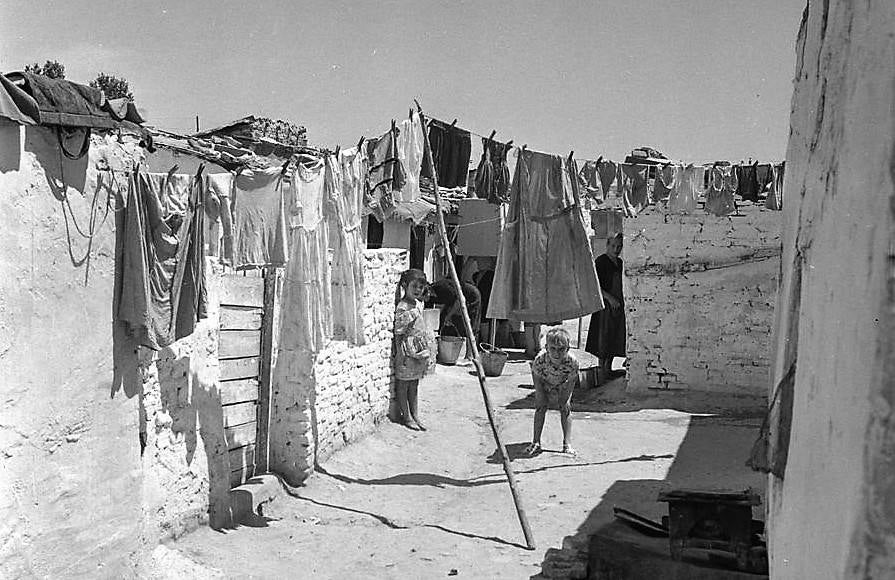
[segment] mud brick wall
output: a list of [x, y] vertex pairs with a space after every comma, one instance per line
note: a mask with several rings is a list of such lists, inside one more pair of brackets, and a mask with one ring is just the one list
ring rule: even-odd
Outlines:
[[319, 354], [315, 363], [318, 460], [353, 440], [369, 432], [377, 422], [384, 418], [389, 410], [391, 382], [391, 353], [395, 289], [401, 272], [407, 268], [408, 252], [392, 250], [365, 250], [364, 323], [365, 345], [354, 346], [344, 341], [333, 341]]
[[657, 209], [650, 209], [624, 222], [625, 293], [628, 321], [629, 388], [686, 389], [765, 397], [767, 393], [769, 377], [769, 359], [780, 252], [781, 213], [749, 204], [740, 207], [740, 216], [717, 217], [699, 212], [692, 215], [666, 215]]
[[221, 271], [208, 258], [206, 272], [206, 286], [208, 293], [207, 317], [199, 322], [192, 334], [157, 352], [140, 348], [140, 374], [142, 378], [141, 420], [140, 427], [145, 446], [142, 455], [145, 476], [144, 485], [155, 513], [152, 536], [162, 538], [175, 537], [202, 524], [210, 523], [215, 528], [230, 526], [230, 465], [224, 433], [223, 410], [218, 383], [219, 294]]
[[[392, 378], [391, 367], [391, 349], [395, 291], [401, 272], [407, 268], [409, 257], [407, 250], [393, 249], [364, 250], [364, 345], [352, 345], [342, 340], [331, 340], [316, 354], [288, 347], [289, 336], [279, 336], [280, 347], [275, 364], [271, 404], [270, 449], [271, 469], [292, 484], [298, 484], [312, 472], [315, 462], [327, 456], [340, 447], [370, 431], [376, 423], [386, 416], [389, 408]], [[287, 305], [283, 304], [283, 320], [291, 315]], [[283, 323], [282, 328], [289, 328], [290, 324]]]

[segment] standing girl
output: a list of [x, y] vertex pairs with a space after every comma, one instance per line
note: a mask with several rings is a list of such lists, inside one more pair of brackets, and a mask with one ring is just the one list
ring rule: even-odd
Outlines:
[[410, 269], [402, 273], [396, 294], [396, 306], [394, 324], [394, 372], [396, 380], [396, 394], [401, 422], [411, 430], [427, 430], [419, 419], [418, 404], [418, 380], [423, 377], [434, 360], [436, 346], [432, 332], [428, 328], [422, 315], [421, 304], [427, 285], [426, 275], [419, 269]]

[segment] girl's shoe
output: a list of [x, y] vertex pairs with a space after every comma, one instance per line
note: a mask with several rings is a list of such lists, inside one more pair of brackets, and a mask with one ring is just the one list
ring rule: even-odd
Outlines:
[[407, 428], [411, 430], [417, 431], [421, 431], [424, 430], [418, 423], [412, 420], [408, 420], [403, 422], [403, 425]]
[[529, 457], [534, 457], [542, 452], [542, 448], [540, 443], [531, 443], [524, 449], [523, 453]]
[[579, 456], [578, 455], [578, 452], [571, 445], [565, 444], [564, 444], [562, 449], [562, 453], [565, 454], [575, 457]]

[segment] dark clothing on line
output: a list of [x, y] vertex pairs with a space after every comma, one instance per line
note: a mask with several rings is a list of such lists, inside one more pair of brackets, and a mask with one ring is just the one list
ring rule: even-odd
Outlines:
[[474, 187], [475, 193], [478, 198], [485, 199], [494, 204], [509, 201], [510, 175], [507, 163], [507, 154], [508, 148], [506, 144], [483, 138], [483, 155], [477, 168]]
[[624, 301], [622, 286], [623, 260], [619, 257], [617, 265], [604, 253], [595, 260], [595, 267], [600, 283], [601, 288], [620, 302], [620, 308], [615, 312], [608, 307], [591, 315], [585, 350], [599, 358], [620, 357], [626, 356], [626, 325]]
[[[432, 155], [437, 174], [438, 185], [446, 188], [465, 187], [467, 184], [471, 151], [471, 138], [469, 132], [446, 124], [434, 119], [429, 122], [428, 136]], [[427, 177], [432, 178], [428, 165], [423, 163], [421, 175]]]

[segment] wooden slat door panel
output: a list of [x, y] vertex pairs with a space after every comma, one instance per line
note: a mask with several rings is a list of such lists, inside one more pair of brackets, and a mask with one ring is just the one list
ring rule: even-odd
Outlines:
[[269, 420], [270, 359], [273, 346], [273, 320], [281, 271], [276, 268], [266, 268], [262, 277], [259, 270], [224, 277], [221, 293], [218, 353], [220, 373], [220, 390], [226, 439], [231, 469], [230, 482], [231, 488], [240, 485], [258, 473], [264, 473], [267, 468], [267, 427]]

